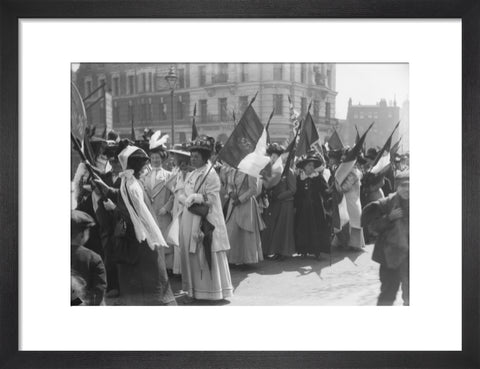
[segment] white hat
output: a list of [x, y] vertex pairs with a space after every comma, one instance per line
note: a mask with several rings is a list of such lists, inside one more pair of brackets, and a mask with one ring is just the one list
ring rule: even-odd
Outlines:
[[161, 137], [161, 130], [157, 130], [151, 137], [149, 141], [149, 150], [160, 149], [166, 150], [166, 146], [165, 145], [169, 137], [168, 135], [163, 135], [165, 136]]
[[120, 163], [123, 170], [127, 170], [127, 166], [128, 158], [135, 152], [140, 151], [147, 158], [148, 158], [147, 154], [141, 149], [137, 147], [132, 145], [128, 145], [125, 149], [122, 150], [118, 156], [118, 159]]

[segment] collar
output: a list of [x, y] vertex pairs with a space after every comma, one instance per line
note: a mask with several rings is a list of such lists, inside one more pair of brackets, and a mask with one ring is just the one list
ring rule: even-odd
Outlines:
[[303, 180], [305, 180], [307, 178], [314, 178], [319, 176], [319, 172], [315, 171], [310, 174], [311, 175], [306, 175], [304, 171], [301, 171], [300, 175], [300, 179]]

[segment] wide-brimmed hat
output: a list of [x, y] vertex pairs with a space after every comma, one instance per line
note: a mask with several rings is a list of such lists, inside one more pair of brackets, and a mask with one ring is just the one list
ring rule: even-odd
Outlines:
[[187, 149], [190, 151], [205, 151], [211, 153], [213, 152], [215, 143], [215, 138], [204, 135], [201, 135], [191, 142]]
[[378, 153], [377, 149], [373, 148], [369, 148], [366, 153], [365, 157], [366, 159], [375, 160], [378, 154]]
[[301, 156], [298, 160], [296, 164], [297, 168], [299, 168], [303, 169], [309, 162], [313, 163], [315, 168], [317, 168], [321, 166], [322, 165], [322, 161], [318, 154], [314, 152], [310, 152], [306, 154]]
[[189, 151], [188, 144], [184, 143], [182, 144], [175, 144], [173, 148], [173, 149], [168, 150], [170, 153], [184, 156], [189, 157], [191, 156], [191, 153]]

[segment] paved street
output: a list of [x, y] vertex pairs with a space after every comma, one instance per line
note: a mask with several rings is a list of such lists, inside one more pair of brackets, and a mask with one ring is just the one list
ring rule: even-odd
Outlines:
[[[218, 302], [197, 301], [190, 305], [263, 306], [268, 305], [329, 305], [352, 306], [375, 305], [380, 286], [378, 278], [379, 265], [371, 260], [373, 245], [367, 245], [364, 252], [350, 252], [334, 249], [332, 255], [332, 263], [330, 267], [330, 259], [327, 254], [324, 259], [319, 261], [311, 257], [306, 258], [295, 257], [281, 261], [273, 261], [267, 260], [255, 265], [231, 268], [231, 277], [235, 289], [234, 295], [231, 299]], [[181, 305], [186, 304], [186, 297], [180, 293], [181, 287], [181, 278], [171, 278], [172, 288], [177, 298], [177, 302]], [[121, 305], [121, 299], [109, 299], [106, 304], [113, 305]], [[401, 299], [397, 299], [396, 304], [401, 304]]]

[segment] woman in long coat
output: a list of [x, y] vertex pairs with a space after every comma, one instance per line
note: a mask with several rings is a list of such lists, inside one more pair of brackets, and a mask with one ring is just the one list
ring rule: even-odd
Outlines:
[[227, 182], [227, 186], [229, 194], [229, 202], [226, 217], [226, 223], [230, 245], [230, 250], [228, 254], [229, 263], [238, 265], [245, 264], [253, 264], [263, 260], [260, 232], [264, 227], [259, 211], [258, 204], [256, 198], [258, 191], [257, 179], [235, 169], [229, 172]]
[[[279, 182], [271, 188], [267, 190], [269, 205], [263, 214], [266, 229], [261, 234], [263, 251], [265, 255], [274, 255], [274, 259], [280, 260], [286, 257], [292, 256], [295, 252], [294, 223], [294, 195], [296, 191], [296, 179], [293, 170], [287, 168], [283, 173]], [[274, 164], [284, 150], [280, 145], [271, 144], [266, 153], [271, 156], [272, 163]]]
[[297, 253], [303, 255], [312, 254], [319, 258], [322, 253], [330, 253], [330, 223], [327, 217], [324, 204], [326, 199], [328, 186], [322, 174], [315, 170], [323, 164], [317, 154], [310, 153], [301, 157], [297, 164], [300, 172], [297, 178], [297, 191], [295, 194], [295, 243]]
[[[230, 247], [219, 195], [220, 187], [219, 177], [208, 161], [212, 153], [214, 140], [210, 137], [200, 136], [190, 145], [191, 163], [195, 169], [187, 176], [185, 186], [185, 205], [180, 224], [180, 247], [182, 263], [182, 289], [187, 292], [189, 297], [196, 299], [213, 300], [221, 300], [233, 296], [233, 288], [226, 254]], [[207, 213], [203, 220], [214, 226], [213, 233], [205, 234], [201, 231], [202, 217], [192, 212], [189, 208], [194, 204], [207, 209]], [[211, 237], [210, 249], [206, 248], [203, 239]]]
[[114, 235], [116, 244], [114, 254], [118, 267], [120, 291], [123, 302], [127, 305], [177, 305], [168, 279], [162, 247], [168, 246], [156, 222], [150, 202], [139, 179], [146, 170], [149, 159], [145, 151], [122, 141], [118, 157], [124, 171], [120, 174], [121, 180], [120, 189], [113, 189], [101, 181], [95, 181], [103, 190], [117, 205], [115, 210], [116, 222]]
[[[172, 221], [173, 194], [169, 188], [168, 183], [172, 175], [170, 171], [165, 170], [162, 166], [163, 162], [168, 156], [165, 145], [168, 135], [160, 137], [162, 131], [156, 131], [149, 140], [150, 157], [150, 161], [152, 169], [142, 180], [147, 194], [151, 203], [159, 227], [163, 235], [166, 235], [167, 230]], [[164, 248], [166, 266], [168, 270], [173, 270], [173, 247]]]

